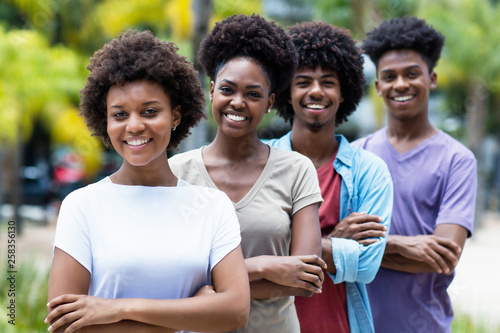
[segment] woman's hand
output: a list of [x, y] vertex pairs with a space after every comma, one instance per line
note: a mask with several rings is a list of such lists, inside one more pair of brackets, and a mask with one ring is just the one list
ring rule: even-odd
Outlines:
[[106, 324], [115, 323], [123, 319], [120, 316], [121, 311], [120, 304], [120, 299], [108, 299], [84, 295], [70, 295], [66, 294], [55, 298], [47, 304], [49, 314], [45, 320], [46, 323], [50, 323], [49, 331], [54, 331], [67, 324], [70, 324], [63, 332], [70, 333], [89, 325]]
[[250, 258], [246, 260], [248, 270], [260, 271], [260, 274], [254, 276], [257, 278], [262, 278], [283, 286], [305, 289], [315, 293], [320, 293], [324, 276], [322, 268], [326, 269], [326, 264], [321, 258], [315, 255], [305, 255], [301, 256], [261, 256]]

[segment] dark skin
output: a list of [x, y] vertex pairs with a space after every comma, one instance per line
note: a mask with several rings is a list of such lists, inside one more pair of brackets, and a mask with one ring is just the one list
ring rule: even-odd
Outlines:
[[[335, 138], [335, 119], [339, 104], [343, 101], [341, 94], [340, 85], [337, 73], [330, 70], [325, 70], [319, 67], [315, 68], [300, 67], [296, 72], [291, 84], [291, 98], [289, 102], [293, 106], [295, 115], [292, 127], [292, 133], [291, 137], [292, 149], [310, 158], [317, 169], [329, 161], [338, 149], [339, 145]], [[339, 222], [331, 233], [322, 238], [322, 258], [326, 263], [328, 272], [336, 275], [336, 269], [332, 254], [332, 244], [331, 237], [353, 239], [364, 245], [368, 245], [377, 241], [376, 237], [385, 237], [386, 227], [381, 222], [380, 217], [362, 212], [354, 212]], [[320, 112], [311, 112], [307, 105], [323, 105], [324, 109]]]
[[[391, 144], [397, 152], [404, 153], [414, 148], [437, 133], [437, 129], [431, 125], [428, 115], [428, 100], [430, 91], [436, 87], [437, 79], [436, 73], [429, 71], [429, 67], [416, 50], [391, 50], [382, 55], [377, 66], [377, 75], [376, 86], [378, 94], [384, 99], [388, 112], [388, 124], [387, 135]], [[385, 252], [382, 263], [382, 267], [410, 273], [429, 272], [434, 272], [442, 274], [451, 274], [457, 265], [468, 234], [468, 230], [457, 224], [448, 223], [437, 225], [432, 235], [403, 236], [399, 235], [389, 235]], [[410, 98], [405, 101], [398, 101], [397, 96], [404, 96]]]
[[[261, 142], [257, 135], [257, 127], [274, 100], [274, 94], [270, 90], [270, 80], [256, 60], [243, 57], [237, 57], [227, 62], [219, 71], [215, 80], [210, 84], [210, 98], [212, 102], [212, 113], [219, 126], [214, 141], [202, 150], [203, 161], [211, 179], [218, 188], [227, 194], [232, 201], [237, 203], [250, 191], [263, 171], [269, 157], [270, 148]], [[245, 259], [250, 285], [251, 297], [257, 299], [291, 295], [298, 296], [308, 296], [320, 292], [324, 275], [321, 268], [327, 268], [321, 257], [320, 234], [318, 219], [318, 206], [314, 204], [303, 208], [292, 216], [291, 244], [289, 256], [258, 256]]]

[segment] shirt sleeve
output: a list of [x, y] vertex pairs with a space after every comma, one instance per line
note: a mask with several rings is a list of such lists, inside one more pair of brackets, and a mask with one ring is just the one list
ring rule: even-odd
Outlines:
[[218, 224], [216, 225], [210, 257], [210, 269], [212, 270], [223, 258], [237, 247], [241, 242], [240, 227], [233, 204], [225, 194], [219, 191], [213, 190], [217, 192], [215, 205], [219, 206], [220, 209], [214, 214], [218, 219]]
[[335, 283], [348, 282], [353, 282], [368, 283], [373, 280], [380, 266], [385, 249], [387, 238], [389, 231], [392, 213], [393, 203], [393, 188], [392, 179], [385, 163], [380, 158], [373, 156], [372, 163], [368, 163], [364, 166], [358, 185], [358, 196], [353, 198], [352, 203], [352, 210], [356, 212], [367, 212], [367, 214], [381, 216], [382, 222], [387, 228], [386, 237], [378, 237], [378, 241], [369, 245], [361, 245], [355, 240], [339, 238], [332, 238], [332, 253], [337, 272], [331, 275]]
[[293, 164], [296, 169], [295, 182], [293, 183], [292, 194], [293, 206], [292, 211], [292, 215], [301, 209], [312, 204], [317, 204], [321, 205], [323, 201], [319, 185], [319, 182], [316, 170], [312, 162], [306, 157], [299, 155], [300, 157]]
[[436, 225], [446, 223], [458, 224], [466, 228], [469, 232], [469, 236], [472, 235], [475, 210], [477, 185], [477, 163], [475, 157], [468, 151], [464, 154], [456, 154], [452, 161], [449, 172], [445, 191], [436, 222]]
[[55, 236], [54, 246], [67, 253], [83, 266], [92, 274], [92, 258], [90, 234], [84, 211], [84, 193], [85, 189], [80, 189], [69, 194], [63, 201], [60, 210], [58, 218]]

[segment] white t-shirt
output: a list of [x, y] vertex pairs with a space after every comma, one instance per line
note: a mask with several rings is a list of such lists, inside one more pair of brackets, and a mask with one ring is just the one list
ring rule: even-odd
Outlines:
[[89, 295], [107, 298], [127, 298], [175, 299], [193, 296], [203, 285], [211, 284], [211, 271], [219, 261], [239, 245], [241, 240], [239, 225], [232, 203], [223, 192], [203, 187], [193, 186], [179, 179], [177, 187], [165, 187], [133, 186], [114, 184], [108, 177], [98, 182], [72, 192], [63, 201], [59, 215], [54, 245], [74, 258], [91, 273]]

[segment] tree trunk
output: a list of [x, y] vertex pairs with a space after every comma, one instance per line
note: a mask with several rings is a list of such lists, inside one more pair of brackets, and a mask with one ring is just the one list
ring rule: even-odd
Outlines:
[[478, 162], [478, 181], [476, 207], [475, 222], [477, 227], [480, 227], [482, 223], [482, 213], [486, 207], [484, 205], [486, 196], [485, 189], [485, 178], [486, 178], [481, 146], [484, 140], [485, 134], [485, 123], [488, 106], [488, 102], [490, 95], [484, 82], [480, 79], [472, 80], [471, 84], [467, 90], [468, 92], [466, 100], [466, 144], [470, 150], [474, 153]]
[[[208, 25], [213, 9], [212, 0], [193, 0], [194, 23], [193, 34], [191, 39], [192, 51], [192, 60], [195, 69], [199, 72], [198, 76], [205, 91], [206, 89], [206, 77], [200, 64], [197, 58], [198, 53], [201, 42], [208, 32]], [[207, 143], [208, 137], [208, 125], [207, 120], [201, 119], [199, 124], [195, 127], [191, 129], [191, 135], [181, 142], [180, 146], [180, 151], [185, 151], [198, 148]]]

